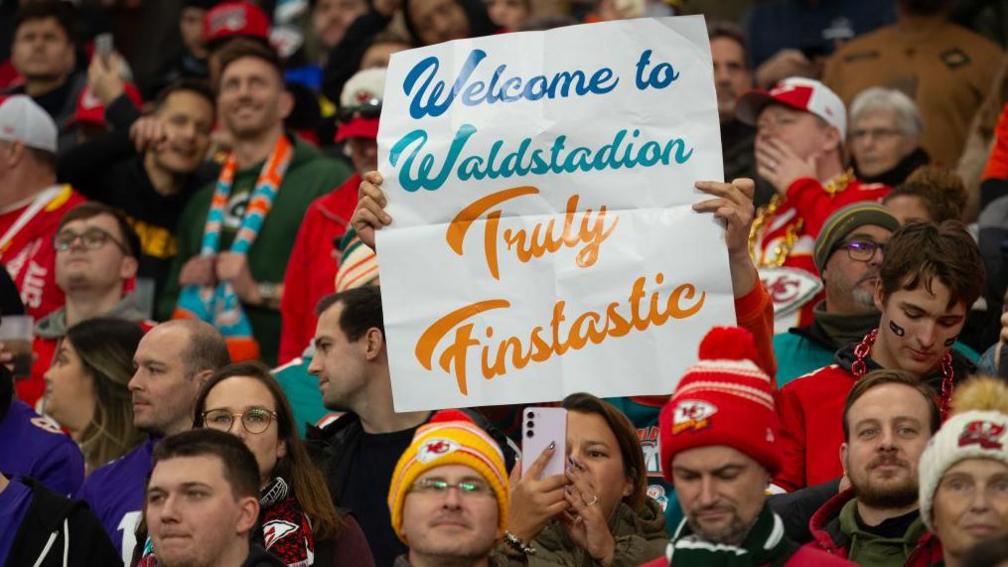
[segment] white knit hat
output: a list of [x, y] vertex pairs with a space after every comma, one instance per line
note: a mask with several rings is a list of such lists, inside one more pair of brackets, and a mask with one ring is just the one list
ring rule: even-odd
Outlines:
[[0, 139], [8, 141], [18, 141], [29, 147], [56, 153], [58, 131], [55, 123], [46, 111], [29, 97], [24, 95], [14, 95], [5, 99], [0, 106]]
[[1008, 415], [994, 411], [977, 411], [973, 410], [957, 414], [947, 420], [940, 429], [929, 441], [920, 459], [919, 468], [919, 491], [920, 513], [923, 521], [929, 530], [934, 531], [931, 516], [934, 495], [941, 479], [947, 470], [962, 460], [973, 458], [984, 458], [998, 460], [1008, 465]]

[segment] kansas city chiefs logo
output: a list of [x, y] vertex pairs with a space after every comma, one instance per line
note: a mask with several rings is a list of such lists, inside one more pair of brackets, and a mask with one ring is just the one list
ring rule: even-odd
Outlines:
[[709, 420], [719, 410], [716, 406], [708, 402], [697, 400], [685, 400], [680, 402], [674, 409], [673, 418], [673, 434], [677, 434], [686, 430], [700, 430], [710, 426]]
[[459, 445], [454, 441], [447, 439], [433, 439], [426, 442], [418, 449], [417, 460], [423, 463], [428, 463], [438, 459], [459, 449]]
[[1001, 450], [1003, 446], [1001, 439], [1006, 429], [1005, 425], [985, 420], [976, 420], [967, 424], [960, 435], [958, 443], [959, 447], [963, 447], [975, 444], [979, 445], [982, 449], [991, 450]]
[[299, 526], [293, 523], [281, 520], [274, 520], [266, 523], [263, 527], [264, 543], [266, 549], [270, 549], [276, 542], [285, 537], [298, 530]]

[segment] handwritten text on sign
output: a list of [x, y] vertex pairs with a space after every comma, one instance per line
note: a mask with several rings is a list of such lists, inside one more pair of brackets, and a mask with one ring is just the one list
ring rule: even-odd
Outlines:
[[693, 213], [688, 205], [702, 198], [692, 187], [697, 179], [722, 179], [719, 130], [705, 24], [700, 17], [624, 21], [459, 41], [396, 54], [390, 64], [379, 136], [381, 163], [393, 226], [378, 233], [379, 263], [396, 411], [556, 400], [579, 390], [603, 396], [667, 394], [696, 355], [698, 341], [713, 324], [733, 324], [731, 288], [721, 230], [711, 218]]

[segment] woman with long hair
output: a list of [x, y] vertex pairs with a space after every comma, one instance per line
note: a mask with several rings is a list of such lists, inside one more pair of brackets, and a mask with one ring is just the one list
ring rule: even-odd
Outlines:
[[195, 426], [212, 428], [238, 435], [256, 456], [262, 482], [260, 521], [264, 548], [289, 565], [336, 565], [373, 566], [374, 562], [364, 534], [352, 517], [337, 512], [323, 475], [310, 459], [302, 441], [298, 436], [289, 402], [266, 366], [258, 362], [242, 362], [223, 367], [204, 385], [195, 405]]
[[45, 374], [45, 412], [70, 432], [71, 437], [80, 445], [88, 472], [124, 455], [141, 443], [145, 436], [133, 426], [131, 395], [127, 386], [133, 372], [133, 355], [144, 332], [136, 323], [114, 318], [101, 317], [83, 321], [69, 328], [66, 335], [58, 344], [51, 366]]
[[512, 482], [509, 528], [505, 540], [496, 553], [499, 560], [514, 565], [637, 565], [662, 556], [668, 541], [664, 515], [656, 501], [647, 497], [646, 466], [637, 433], [628, 418], [610, 404], [590, 394], [578, 393], [564, 398], [562, 405], [567, 411], [566, 438], [566, 470], [564, 474], [541, 478], [539, 473], [552, 455], [551, 448], [539, 455], [524, 455], [523, 458], [537, 459], [526, 475]]

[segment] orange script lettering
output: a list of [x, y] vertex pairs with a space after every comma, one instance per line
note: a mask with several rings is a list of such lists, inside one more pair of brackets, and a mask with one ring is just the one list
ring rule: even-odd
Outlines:
[[[533, 362], [543, 362], [572, 350], [577, 351], [591, 345], [598, 345], [610, 338], [622, 337], [635, 330], [642, 331], [665, 324], [671, 319], [685, 319], [697, 314], [704, 304], [706, 292], [697, 290], [693, 284], [684, 283], [670, 289], [667, 285], [649, 293], [645, 288], [647, 276], [640, 276], [635, 280], [625, 301], [610, 302], [603, 312], [589, 311], [577, 315], [567, 325], [566, 302], [562, 300], [555, 302], [549, 326], [535, 326], [527, 335], [494, 339], [494, 326], [482, 323], [480, 332], [476, 332], [476, 326], [486, 319], [477, 316], [488, 311], [511, 308], [510, 302], [503, 299], [494, 299], [477, 302], [452, 311], [429, 326], [422, 334], [415, 347], [415, 357], [426, 370], [433, 370], [435, 351], [445, 342], [436, 365], [455, 378], [460, 394], [468, 395], [467, 366], [471, 349], [476, 348], [480, 357], [480, 371], [485, 380], [506, 374], [510, 370], [523, 368]], [[665, 276], [657, 272], [654, 282], [662, 286]]]
[[522, 264], [549, 253], [555, 253], [564, 246], [572, 248], [585, 244], [576, 255], [577, 266], [584, 268], [592, 266], [598, 259], [601, 244], [608, 238], [618, 223], [618, 217], [606, 224], [607, 210], [604, 204], [596, 214], [590, 208], [581, 212], [580, 226], [575, 230], [575, 216], [578, 212], [579, 195], [575, 194], [568, 199], [562, 227], [558, 227], [554, 216], [545, 222], [538, 222], [529, 230], [522, 228], [516, 230], [506, 229], [500, 234], [499, 227], [502, 211], [496, 206], [513, 199], [539, 193], [539, 189], [531, 186], [520, 186], [503, 190], [478, 199], [461, 210], [451, 221], [445, 235], [447, 243], [456, 254], [463, 255], [463, 242], [472, 223], [485, 215], [486, 220], [483, 239], [484, 255], [489, 272], [495, 279], [499, 279], [499, 266], [498, 243], [503, 242], [507, 250], [512, 251]]

